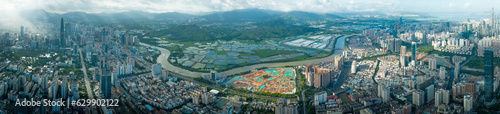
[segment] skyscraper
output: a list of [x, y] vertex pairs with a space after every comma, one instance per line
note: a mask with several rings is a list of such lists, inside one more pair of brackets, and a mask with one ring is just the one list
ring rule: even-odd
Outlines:
[[198, 105], [199, 105], [199, 99], [200, 101], [199, 95], [195, 95], [191, 98], [193, 99], [193, 104]]
[[101, 91], [104, 96], [104, 98], [109, 99], [110, 99], [112, 94], [111, 93], [111, 75], [107, 74], [103, 74], [100, 81], [100, 87]]
[[468, 81], [470, 82], [466, 82], [464, 88], [462, 92], [465, 94], [470, 94], [468, 95], [476, 96], [476, 86], [477, 84], [473, 81]]
[[457, 81], [458, 78], [460, 73], [460, 63], [455, 63], [454, 77], [454, 81]]
[[440, 67], [439, 76], [440, 80], [445, 80], [446, 78], [446, 68], [442, 66]]
[[45, 75], [43, 75], [40, 80], [41, 89], [47, 89], [48, 83], [48, 77]]
[[61, 18], [60, 33], [60, 43], [61, 47], [65, 47], [66, 46], [65, 43], [64, 33], [65, 35], [64, 30], [64, 22], [63, 18]]
[[496, 22], [495, 24], [496, 19], [494, 11], [494, 8], [492, 8], [492, 15], [491, 19], [492, 17], [491, 21], [491, 25], [493, 32], [492, 30], [493, 34], [494, 36], [497, 30], [496, 27]]
[[443, 90], [443, 92], [441, 93], [443, 93], [442, 97], [443, 101], [443, 103], [447, 105], [448, 103], [449, 105], [450, 99], [450, 91], [448, 90]]
[[500, 84], [500, 67], [496, 66], [494, 70], [494, 76], [497, 80], [497, 83]]
[[206, 105], [207, 105], [211, 103], [211, 94], [207, 92], [208, 93], [202, 93], [201, 97], [202, 95], [201, 99], [202, 97], [202, 103]]
[[152, 67], [152, 73], [156, 78], [156, 76], [160, 76], [162, 73], [162, 67], [161, 63], [156, 63], [158, 64], [153, 64]]
[[413, 92], [413, 104], [417, 106], [422, 106], [424, 103], [424, 94], [425, 92], [421, 90], [417, 90]]
[[442, 90], [444, 89], [439, 89], [439, 90], [435, 92], [435, 99], [434, 97], [435, 101], [435, 105], [433, 106], [437, 107], [441, 104], [443, 103], [443, 91]]
[[380, 98], [382, 96], [382, 92], [383, 88], [384, 88], [386, 87], [382, 84], [378, 84], [378, 89], [377, 87], [378, 94], [377, 94]]
[[211, 70], [210, 74], [210, 78], [215, 81], [217, 77], [217, 71], [215, 70]]
[[74, 99], [79, 99], [78, 87], [78, 83], [76, 79], [72, 79], [70, 86], [71, 90], [71, 93], [73, 97], [71, 98]]
[[335, 67], [338, 69], [342, 69], [342, 68], [344, 61], [344, 56], [340, 55], [336, 55], [338, 56], [335, 56], [335, 60], [333, 61], [335, 61], [334, 66]]
[[50, 95], [49, 93], [49, 98], [52, 98], [53, 99], [57, 97], [57, 92], [59, 87], [58, 83], [51, 83], [50, 90], [49, 89]]
[[412, 42], [411, 46], [412, 44], [412, 60], [416, 62], [417, 62], [416, 55], [416, 50], [417, 46], [416, 42]]
[[356, 72], [356, 60], [353, 60], [351, 67], [351, 74], [357, 73]]
[[399, 22], [400, 23], [402, 24], [403, 20], [403, 18], [401, 16]]
[[452, 93], [453, 91], [452, 96], [454, 96], [463, 95], [465, 92], [465, 83], [461, 82], [459, 83], [453, 84], [452, 89]]
[[400, 55], [402, 56], [406, 55], [406, 50], [407, 52], [406, 47], [407, 46], [401, 46], [400, 51]]
[[[102, 30], [102, 34], [101, 38], [103, 39], [101, 39], [104, 45], [108, 45], [110, 42], [108, 38], [106, 38], [106, 29], [103, 28]], [[106, 51], [108, 50], [106, 49], [105, 49]]]
[[75, 43], [73, 46], [73, 51], [72, 49], [73, 55], [73, 56], [77, 56], [78, 54], [78, 50], [77, 52], [78, 48], [78, 47]]
[[449, 102], [449, 92], [448, 90], [440, 89], [436, 91], [435, 94], [435, 105], [437, 108], [440, 104], [444, 104], [447, 105]]
[[307, 65], [305, 68], [306, 78], [308, 87], [309, 86], [313, 86], [313, 81], [314, 83], [313, 79], [314, 67], [313, 69], [312, 65]]
[[401, 67], [405, 67], [406, 65], [406, 56], [402, 55], [400, 57], [400, 61]]
[[437, 61], [434, 59], [429, 59], [429, 68], [430, 70], [434, 70], [437, 69]]
[[298, 104], [295, 102], [291, 102], [291, 100], [289, 99], [279, 98], [276, 104], [275, 109], [275, 114], [299, 114], [298, 111]]
[[392, 52], [399, 52], [401, 47], [401, 40], [399, 39], [394, 38], [389, 40], [388, 41], [388, 45], [387, 43], [388, 47], [388, 51], [389, 50]]
[[472, 111], [473, 105], [473, 96], [469, 95], [464, 95], [464, 112], [467, 112]]
[[20, 38], [18, 39], [24, 39], [24, 26], [21, 26], [20, 31]]
[[425, 31], [424, 30], [422, 37], [422, 41], [425, 46], [427, 43], [427, 35]]
[[390, 96], [390, 88], [383, 88], [381, 94], [382, 92], [381, 98], [382, 96], [382, 101], [385, 102], [389, 102]]
[[69, 78], [65, 76], [64, 78], [63, 76], [63, 80], [61, 86], [61, 98], [66, 99], [68, 95], [68, 79], [66, 78]]
[[434, 85], [429, 85], [431, 86], [426, 87], [425, 91], [426, 93], [426, 103], [428, 103], [432, 101], [432, 99], [433, 101], [435, 97], [434, 93], [435, 93], [434, 89]]
[[484, 92], [485, 100], [488, 102], [492, 101], [493, 97], [494, 97], [493, 84], [493, 78], [494, 68], [493, 61], [494, 63], [493, 51], [490, 49], [485, 49], [484, 54], [484, 61], [485, 67], [484, 71], [485, 71], [484, 79], [485, 83], [484, 82], [485, 87], [484, 88]]
[[116, 85], [117, 83], [118, 73], [114, 72], [116, 73], [112, 73], [111, 84], [114, 86], [118, 86]]
[[322, 104], [326, 102], [327, 98], [327, 93], [324, 91], [317, 93], [314, 95], [314, 105], [317, 106], [320, 104]]

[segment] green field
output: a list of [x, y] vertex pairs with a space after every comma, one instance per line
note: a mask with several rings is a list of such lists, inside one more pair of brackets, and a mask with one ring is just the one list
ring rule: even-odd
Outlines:
[[349, 98], [345, 95], [341, 95], [340, 97], [342, 101], [342, 103], [350, 103], [351, 102]]
[[[465, 66], [470, 67], [468, 68], [484, 69], [484, 58], [482, 57], [477, 57], [472, 59], [470, 59], [472, 60], [468, 62]], [[495, 57], [497, 58], [494, 58], [494, 66], [500, 66], [500, 59], [499, 57]]]
[[[313, 32], [320, 31], [316, 28], [312, 28], [304, 26], [289, 26], [292, 24], [283, 24], [282, 20], [273, 20], [268, 22], [262, 22], [266, 24], [260, 24], [258, 27], [250, 29], [236, 29], [225, 27], [197, 26], [199, 25], [179, 25], [171, 27], [167, 29], [156, 30], [147, 33], [143, 36], [168, 38], [166, 39], [171, 40], [184, 42], [187, 41], [203, 41], [226, 40], [234, 40], [232, 39], [248, 40], [261, 41], [265, 38], [282, 38], [301, 35]], [[280, 23], [282, 24], [275, 24]]]
[[484, 72], [471, 71], [465, 70], [461, 70], [460, 73], [471, 74], [469, 75], [479, 76], [483, 76], [484, 74]]
[[298, 51], [293, 51], [277, 50], [273, 50], [265, 49], [263, 50], [259, 50], [255, 51], [255, 55], [256, 55], [263, 58], [272, 56], [281, 54], [283, 55], [295, 53], [302, 53]]
[[[457, 54], [447, 52], [439, 51], [434, 49], [433, 46], [423, 46], [425, 47], [420, 47], [416, 50], [419, 52], [423, 52], [429, 54], [437, 54], [443, 56], [453, 56], [455, 55], [467, 57], [471, 57], [473, 55]], [[407, 50], [411, 50], [409, 47]]]
[[[7, 51], [4, 53], [0, 54], [0, 60], [3, 61], [6, 59], [13, 61], [22, 59], [22, 57], [36, 57], [39, 59], [35, 61], [27, 61], [31, 63], [28, 63], [34, 66], [42, 66], [46, 64], [48, 62], [55, 62], [57, 57], [60, 57], [62, 52], [64, 51], [58, 50], [38, 50], [26, 49], [23, 49], [19, 50], [13, 50]], [[51, 58], [39, 57], [42, 54], [47, 54], [45, 53], [58, 53], [58, 55], [50, 57]], [[50, 54], [52, 55], [54, 54]]]

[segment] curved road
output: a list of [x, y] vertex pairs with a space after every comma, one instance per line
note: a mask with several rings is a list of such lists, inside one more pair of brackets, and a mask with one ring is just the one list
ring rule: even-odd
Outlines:
[[[335, 50], [334, 54], [331, 55], [327, 57], [317, 59], [298, 61], [287, 62], [271, 63], [254, 64], [254, 65], [245, 66], [232, 69], [222, 72], [219, 73], [223, 74], [228, 75], [231, 75], [247, 71], [258, 68], [267, 67], [276, 67], [289, 66], [293, 66], [307, 64], [315, 64], [320, 63], [326, 61], [333, 61], [335, 56], [335, 55], [342, 54], [343, 50]], [[161, 63], [163, 68], [175, 73], [194, 78], [197, 77], [202, 77], [203, 75], [207, 75], [208, 73], [195, 72], [180, 68], [175, 66], [171, 64], [167, 60], [171, 53], [170, 51], [164, 48], [163, 48], [142, 43], [140, 43], [146, 46], [149, 46], [154, 47], [160, 50], [161, 54], [157, 59], [157, 62]], [[338, 39], [335, 46], [336, 49], [343, 49], [344, 47], [344, 43], [346, 38], [351, 36], [353, 35], [346, 35], [348, 36], [343, 36], [339, 38]]]

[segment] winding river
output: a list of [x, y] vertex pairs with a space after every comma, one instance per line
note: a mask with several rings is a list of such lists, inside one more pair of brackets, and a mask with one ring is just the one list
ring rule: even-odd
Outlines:
[[[219, 73], [227, 75], [231, 75], [247, 71], [258, 68], [267, 67], [275, 67], [290, 66], [294, 66], [308, 64], [315, 64], [320, 63], [326, 61], [333, 61], [335, 56], [335, 55], [342, 54], [344, 46], [344, 43], [346, 38], [352, 36], [350, 35], [346, 35], [348, 36], [343, 36], [339, 38], [338, 39], [335, 46], [336, 49], [332, 55], [322, 58], [309, 60], [297, 61], [288, 62], [268, 63], [256, 64], [252, 65], [235, 68], [221, 72]], [[141, 43], [142, 44], [146, 46], [150, 46], [159, 49], [161, 53], [159, 57], [157, 58], [157, 62], [161, 63], [163, 68], [175, 73], [180, 74], [184, 76], [195, 78], [198, 77], [202, 77], [203, 75], [207, 75], [208, 73], [197, 72], [191, 71], [175, 66], [171, 64], [167, 60], [171, 53], [170, 51], [164, 48], [159, 47]]]

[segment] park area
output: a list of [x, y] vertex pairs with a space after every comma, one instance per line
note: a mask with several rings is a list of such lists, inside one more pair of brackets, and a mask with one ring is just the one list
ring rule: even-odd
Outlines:
[[292, 68], [273, 68], [271, 69], [267, 69], [261, 70], [240, 76], [237, 76], [233, 78], [226, 82], [226, 86], [231, 86], [236, 88], [245, 89], [255, 92], [279, 93], [284, 94], [292, 94], [296, 92], [296, 82], [295, 84], [296, 75], [295, 70]]

